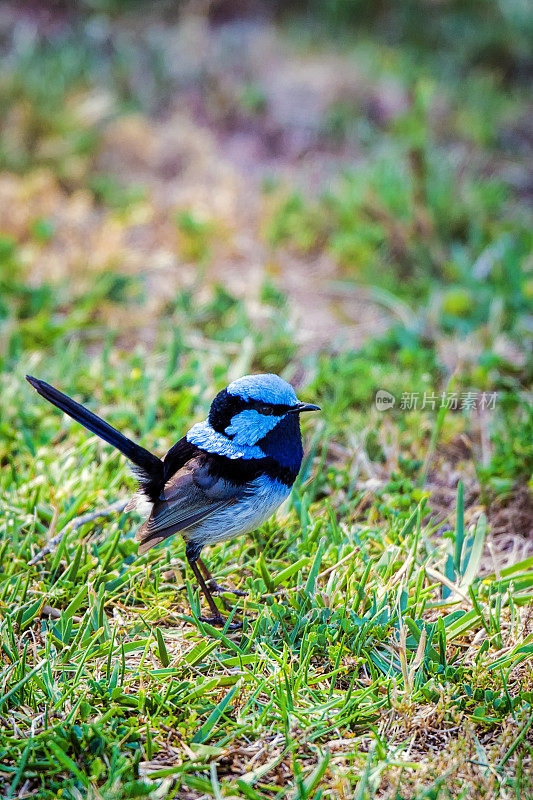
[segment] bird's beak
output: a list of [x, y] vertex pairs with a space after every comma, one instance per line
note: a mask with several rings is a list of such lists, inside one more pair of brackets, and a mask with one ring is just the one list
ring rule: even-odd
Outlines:
[[316, 411], [321, 410], [319, 406], [313, 404], [305, 403], [298, 403], [297, 405], [290, 409], [288, 413], [300, 413], [308, 411]]

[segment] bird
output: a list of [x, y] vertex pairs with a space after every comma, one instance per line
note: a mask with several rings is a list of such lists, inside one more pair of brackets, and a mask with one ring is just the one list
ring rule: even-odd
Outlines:
[[223, 590], [216, 582], [200, 556], [204, 547], [253, 531], [265, 522], [288, 496], [301, 467], [303, 452], [300, 424], [300, 413], [320, 410], [320, 406], [299, 401], [292, 385], [274, 373], [244, 375], [231, 382], [214, 397], [206, 419], [195, 424], [160, 458], [125, 436], [87, 408], [44, 381], [28, 375], [26, 379], [42, 397], [124, 454], [139, 483], [137, 491], [124, 510], [141, 507], [150, 515], [136, 532], [140, 555], [180, 531], [185, 542], [186, 559], [207, 601], [212, 616], [200, 616], [201, 621], [229, 629], [242, 627], [239, 621], [228, 623], [216, 605], [212, 593]]

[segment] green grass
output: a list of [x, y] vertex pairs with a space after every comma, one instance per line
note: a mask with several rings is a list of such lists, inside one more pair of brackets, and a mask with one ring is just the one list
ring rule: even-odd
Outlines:
[[[375, 384], [391, 373], [391, 364], [376, 371], [373, 351], [317, 361], [314, 383], [300, 394], [323, 404], [323, 419], [306, 431], [307, 460], [287, 507], [252, 536], [211, 548], [208, 559], [214, 573], [248, 591], [248, 597], [236, 603], [245, 623], [242, 634], [229, 635], [198, 621], [200, 601], [186, 574], [183, 543], [177, 538], [167, 547], [137, 558], [133, 535], [137, 520], [132, 514], [87, 525], [64, 539], [57, 550], [29, 569], [27, 563], [50, 535], [78, 515], [128, 495], [135, 485], [120, 456], [51, 410], [22, 383], [29, 368], [99, 409], [112, 423], [160, 453], [207, 409], [208, 399], [225, 382], [224, 343], [209, 337], [209, 361], [197, 349], [182, 344], [175, 370], [167, 371], [175, 344], [161, 345], [148, 371], [142, 358], [110, 350], [88, 365], [78, 341], [65, 346], [60, 336], [44, 357], [30, 346], [2, 372], [3, 422], [1, 597], [3, 675], [0, 700], [6, 721], [2, 736], [5, 790], [12, 797], [25, 781], [42, 797], [76, 797], [92, 788], [104, 797], [129, 797], [167, 786], [168, 795], [189, 789], [216, 797], [214, 785], [243, 797], [285, 796], [278, 772], [282, 765], [296, 796], [315, 797], [320, 785], [333, 787], [340, 776], [364, 796], [364, 780], [376, 786], [402, 771], [407, 787], [416, 781], [419, 767], [401, 744], [413, 724], [430, 736], [433, 727], [464, 729], [494, 770], [493, 780], [527, 790], [527, 773], [517, 778], [517, 758], [527, 758], [527, 737], [518, 738], [530, 722], [533, 702], [532, 643], [522, 612], [533, 599], [533, 565], [530, 559], [493, 576], [477, 577], [487, 525], [482, 515], [474, 526], [465, 524], [462, 500], [450, 515], [452, 530], [442, 538], [427, 517], [428, 492], [416, 486], [421, 463], [405, 457], [401, 468], [373, 491], [370, 506], [355, 473], [350, 439], [374, 413], [366, 404]], [[215, 320], [222, 335], [236, 308], [217, 314], [215, 300], [203, 307], [189, 306], [189, 320]], [[231, 753], [244, 746], [251, 755], [273, 739], [272, 752], [244, 771], [231, 769]], [[424, 784], [439, 794], [439, 776], [424, 770]], [[410, 369], [411, 380], [427, 381], [425, 362]], [[399, 438], [411, 438], [413, 421], [399, 420]], [[429, 432], [414, 445], [421, 460], [430, 441]], [[393, 750], [385, 746], [391, 727], [397, 730]], [[384, 456], [377, 445], [372, 459], [377, 469]], [[350, 742], [331, 752], [329, 747], [339, 737]], [[240, 308], [241, 324], [250, 333], [251, 325]], [[250, 368], [265, 368], [253, 353]], [[356, 373], [364, 382], [354, 394]]]
[[[126, 268], [117, 257], [73, 269], [66, 280], [38, 272], [40, 261], [62, 238], [61, 215], [27, 212], [0, 237], [0, 783], [5, 798], [182, 798], [416, 798], [527, 797], [532, 793], [533, 669], [533, 559], [520, 526], [531, 478], [530, 356], [526, 339], [531, 296], [531, 241], [516, 190], [497, 169], [502, 153], [497, 129], [513, 102], [494, 79], [489, 93], [498, 111], [489, 123], [473, 91], [462, 111], [476, 121], [475, 160], [466, 167], [448, 159], [450, 141], [436, 133], [431, 96], [420, 83], [403, 117], [383, 129], [347, 114], [334, 135], [355, 136], [366, 158], [333, 181], [329, 191], [308, 197], [291, 186], [272, 190], [263, 224], [265, 246], [279, 259], [292, 251], [339, 261], [338, 291], [348, 298], [363, 285], [371, 298], [392, 313], [388, 332], [369, 337], [358, 350], [328, 346], [309, 352], [295, 334], [290, 297], [272, 276], [242, 298], [215, 280], [209, 270], [231, 231], [193, 208], [166, 208], [163, 224], [176, 233], [175, 248], [194, 279], [167, 295], [153, 311], [150, 270]], [[210, 548], [204, 555], [216, 577], [247, 592], [245, 599], [223, 594], [220, 608], [243, 619], [242, 632], [215, 629], [198, 619], [205, 604], [190, 578], [180, 537], [140, 557], [133, 536], [141, 517], [121, 512], [69, 529], [58, 547], [29, 567], [37, 551], [78, 517], [131, 496], [136, 484], [121, 456], [41, 400], [23, 380], [28, 372], [59, 386], [157, 454], [163, 454], [193, 422], [205, 417], [213, 395], [231, 379], [250, 371], [275, 371], [296, 383], [300, 398], [321, 404], [322, 413], [304, 422], [305, 462], [290, 497], [274, 518], [250, 535]], [[61, 53], [36, 43], [3, 77], [0, 101], [12, 110], [21, 94], [32, 113], [8, 123], [12, 133], [32, 119], [37, 142], [50, 124], [68, 150], [44, 161], [39, 148], [23, 145], [3, 163], [22, 194], [44, 165], [65, 189], [58, 206], [87, 191], [87, 227], [103, 218], [136, 234], [130, 210], [153, 203], [148, 191], [100, 171], [99, 128], [55, 114], [76, 93], [112, 85], [125, 104], [146, 108], [132, 93], [132, 66], [111, 60], [98, 77], [90, 53], [79, 50], [80, 61], [66, 56], [83, 31], [66, 36]], [[485, 416], [461, 408], [423, 407], [423, 396], [496, 391], [496, 407]], [[400, 48], [382, 50], [377, 38], [372, 52], [380, 52], [399, 81], [409, 83], [412, 63]], [[66, 133], [70, 125], [92, 140], [81, 171], [70, 170], [80, 151]], [[245, 104], [264, 115], [268, 98], [257, 81]], [[385, 413], [374, 406], [379, 389], [393, 393], [397, 403]], [[446, 73], [436, 87], [456, 98], [459, 84]], [[43, 106], [42, 74], [60, 76]], [[446, 113], [454, 136], [462, 137], [453, 100]], [[501, 509], [506, 513], [503, 534], [517, 549], [513, 558], [501, 543]], [[403, 393], [417, 393], [418, 408], [401, 408]], [[448, 353], [460, 340], [465, 345], [452, 370]], [[488, 159], [496, 165], [490, 177], [476, 166]]]

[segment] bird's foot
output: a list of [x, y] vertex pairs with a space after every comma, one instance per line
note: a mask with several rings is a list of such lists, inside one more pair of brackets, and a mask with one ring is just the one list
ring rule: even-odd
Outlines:
[[[210, 617], [206, 617], [202, 616], [199, 618], [201, 622], [207, 623], [215, 627], [219, 627], [223, 628], [227, 624], [227, 619], [220, 615]], [[228, 631], [232, 631], [237, 630], [242, 628], [242, 621], [232, 621], [227, 628]]]
[[241, 590], [229, 588], [219, 585], [213, 578], [208, 584], [209, 589], [214, 593], [230, 593], [240, 597], [244, 597], [247, 596], [247, 593]]

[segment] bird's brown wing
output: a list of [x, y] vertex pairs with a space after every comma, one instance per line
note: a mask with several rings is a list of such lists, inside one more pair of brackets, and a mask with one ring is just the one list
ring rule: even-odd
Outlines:
[[140, 542], [139, 554], [143, 553], [166, 538], [195, 524], [237, 501], [244, 491], [243, 487], [211, 474], [209, 468], [209, 463], [205, 456], [201, 455], [190, 460], [167, 481], [159, 498], [154, 504], [149, 519], [137, 530], [136, 539]]

